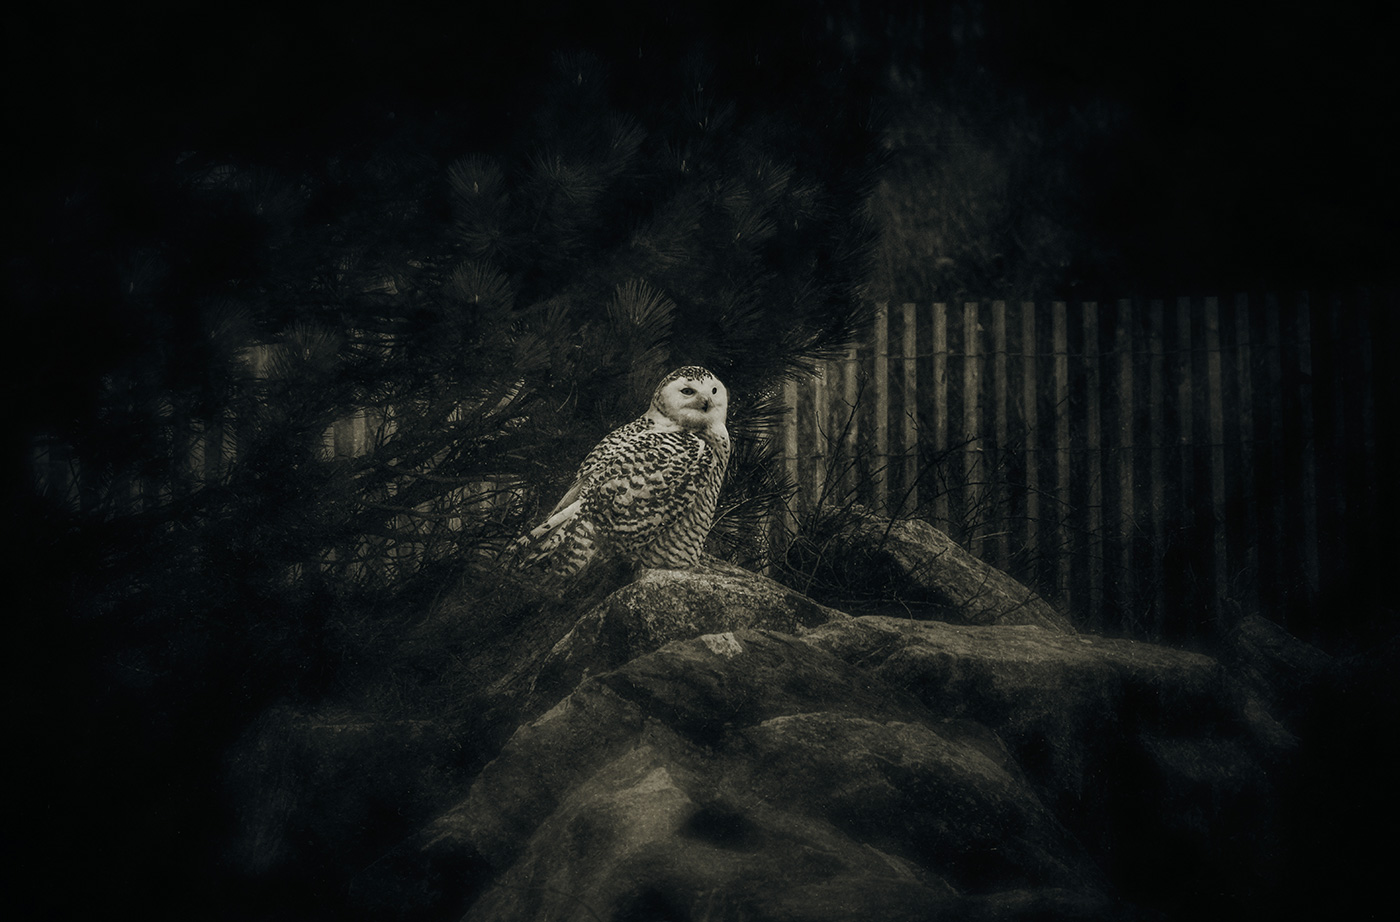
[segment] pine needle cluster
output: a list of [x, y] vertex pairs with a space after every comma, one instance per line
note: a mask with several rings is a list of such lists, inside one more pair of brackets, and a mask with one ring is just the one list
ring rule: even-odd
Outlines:
[[866, 219], [877, 127], [857, 80], [826, 76], [817, 58], [799, 63], [760, 55], [657, 54], [636, 62], [579, 51], [554, 54], [548, 74], [522, 93], [526, 115], [493, 144], [463, 143], [454, 123], [465, 110], [417, 113], [350, 144], [272, 157], [185, 150], [151, 174], [150, 233], [99, 238], [111, 211], [76, 194], [58, 224], [78, 242], [96, 240], [82, 272], [57, 284], [62, 298], [98, 300], [100, 326], [75, 332], [91, 359], [87, 389], [36, 415], [34, 511], [44, 550], [74, 562], [67, 578], [72, 604], [106, 618], [114, 639], [139, 621], [167, 634], [173, 646], [260, 664], [273, 687], [311, 693], [366, 656], [389, 623], [467, 578], [562, 493], [581, 459], [603, 434], [640, 414], [662, 374], [681, 364], [706, 365], [729, 385], [735, 453], [711, 549], [753, 567], [764, 563], [767, 517], [789, 492], [771, 442], [782, 383], [843, 349], [867, 321], [861, 287], [873, 234]]

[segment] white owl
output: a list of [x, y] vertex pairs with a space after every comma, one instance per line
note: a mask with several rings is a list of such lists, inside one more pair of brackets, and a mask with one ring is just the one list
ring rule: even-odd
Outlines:
[[573, 484], [543, 523], [513, 543], [506, 555], [515, 567], [550, 582], [576, 575], [595, 559], [606, 556], [643, 568], [687, 568], [697, 561], [710, 528], [731, 449], [726, 423], [728, 393], [723, 383], [703, 367], [685, 365], [661, 380], [644, 415], [610, 433], [585, 457]]

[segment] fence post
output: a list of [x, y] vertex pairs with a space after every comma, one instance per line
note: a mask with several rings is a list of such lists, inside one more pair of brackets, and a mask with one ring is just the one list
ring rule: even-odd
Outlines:
[[1149, 637], [1160, 637], [1165, 628], [1165, 572], [1162, 556], [1165, 540], [1165, 492], [1167, 437], [1165, 422], [1166, 362], [1164, 330], [1165, 306], [1163, 300], [1152, 300], [1149, 307], [1151, 320], [1148, 333], [1149, 375], [1149, 395], [1148, 408], [1150, 443], [1149, 511], [1151, 522], [1150, 534], [1152, 539], [1150, 555], [1153, 593], [1153, 615]]
[[1221, 351], [1219, 306], [1217, 297], [1205, 297], [1204, 302], [1204, 315], [1207, 391], [1210, 482], [1212, 516], [1211, 525], [1212, 540], [1213, 610], [1216, 625], [1221, 627], [1224, 614], [1222, 603], [1228, 596], [1229, 588], [1225, 535], [1226, 507], [1222, 356]]
[[904, 494], [899, 508], [892, 510], [891, 514], [902, 514], [919, 509], [919, 473], [920, 461], [918, 449], [918, 355], [916, 317], [916, 304], [906, 302], [902, 307], [903, 326], [902, 331], [903, 356], [902, 373], [903, 399], [901, 403], [902, 415], [902, 440], [904, 475], [903, 482]]
[[1086, 532], [1084, 538], [1087, 560], [1086, 596], [1081, 603], [1082, 614], [1091, 625], [1102, 626], [1102, 612], [1104, 569], [1103, 500], [1103, 460], [1100, 406], [1101, 387], [1099, 334], [1100, 318], [1097, 302], [1083, 302], [1082, 327], [1083, 334], [1082, 359], [1084, 375], [1085, 439], [1082, 454], [1087, 493], [1085, 514]]
[[851, 345], [840, 364], [841, 389], [837, 398], [832, 402], [830, 424], [837, 433], [844, 433], [840, 452], [836, 456], [840, 463], [838, 500], [844, 502], [859, 494], [864, 485], [860, 483], [860, 442], [867, 436], [861, 418], [870, 414], [860, 412], [863, 401], [862, 391], [868, 382], [862, 383], [860, 371], [859, 346]]
[[[997, 300], [992, 303], [992, 366], [991, 371], [993, 428], [994, 438], [989, 455], [992, 461], [991, 469], [995, 472], [993, 490], [993, 509], [1009, 513], [1009, 491], [1007, 483], [1008, 396], [1007, 349], [1007, 322], [1005, 301]], [[986, 544], [990, 562], [1002, 569], [1007, 568], [1010, 543], [1008, 539], [1009, 521], [996, 522]]]
[[1023, 368], [1022, 395], [1026, 453], [1025, 476], [1026, 485], [1025, 540], [1028, 561], [1038, 567], [1042, 553], [1040, 517], [1041, 502], [1040, 469], [1042, 457], [1038, 407], [1039, 393], [1037, 371], [1038, 348], [1036, 318], [1036, 305], [1032, 302], [1021, 302], [1021, 343]]
[[1257, 458], [1260, 483], [1267, 485], [1257, 529], [1261, 544], [1260, 563], [1261, 597], [1267, 587], [1270, 593], [1264, 600], [1283, 617], [1287, 593], [1284, 585], [1289, 569], [1283, 565], [1285, 539], [1281, 452], [1283, 429], [1281, 330], [1278, 299], [1271, 294], [1265, 297], [1263, 316], [1263, 346], [1255, 360], [1262, 365], [1261, 374], [1264, 386], [1258, 395], [1263, 417], [1256, 428], [1262, 430], [1264, 450]]
[[779, 531], [776, 537], [774, 557], [780, 559], [785, 555], [792, 537], [796, 533], [797, 511], [804, 500], [807, 486], [801, 478], [799, 470], [798, 413], [798, 396], [797, 383], [789, 378], [783, 382], [784, 410], [781, 432], [785, 470], [797, 491], [789, 501], [783, 504]]
[[1248, 295], [1238, 294], [1235, 299], [1235, 324], [1236, 350], [1234, 362], [1238, 398], [1234, 431], [1239, 450], [1239, 486], [1241, 501], [1235, 527], [1239, 535], [1237, 561], [1241, 570], [1240, 587], [1244, 594], [1241, 604], [1247, 613], [1259, 609], [1258, 588], [1258, 534], [1252, 533], [1258, 516], [1255, 474], [1253, 360], [1253, 346]]
[[890, 427], [889, 423], [890, 401], [889, 376], [889, 315], [887, 302], [881, 302], [876, 305], [872, 383], [875, 389], [873, 397], [875, 406], [873, 439], [875, 459], [875, 466], [872, 472], [874, 497], [873, 508], [880, 515], [890, 515], [889, 505]]
[[1073, 611], [1073, 604], [1080, 601], [1072, 598], [1070, 590], [1070, 573], [1071, 561], [1067, 548], [1070, 542], [1064, 502], [1070, 493], [1068, 340], [1067, 307], [1065, 302], [1057, 301], [1052, 304], [1052, 354], [1054, 389], [1055, 425], [1054, 455], [1056, 467], [1056, 545], [1054, 549], [1056, 568], [1056, 590], [1062, 598], [1067, 609]]
[[799, 507], [804, 514], [810, 514], [824, 490], [825, 460], [831, 435], [824, 430], [825, 420], [824, 409], [828, 370], [823, 362], [821, 376], [808, 379], [802, 388], [797, 389], [794, 434], [794, 464], [797, 474], [796, 481], [804, 488], [799, 495]]
[[1118, 385], [1116, 467], [1118, 501], [1115, 529], [1119, 537], [1115, 596], [1118, 607], [1118, 624], [1125, 624], [1136, 611], [1135, 546], [1134, 525], [1136, 521], [1134, 471], [1136, 453], [1134, 399], [1134, 372], [1135, 360], [1133, 336], [1133, 302], [1128, 299], [1119, 299], [1114, 334], [1114, 348], [1117, 358]]
[[963, 323], [962, 428], [959, 439], [963, 476], [960, 486], [962, 498], [962, 525], [966, 532], [964, 538], [972, 555], [983, 557], [984, 513], [988, 479], [983, 450], [980, 391], [980, 371], [979, 302], [965, 302], [963, 306]]
[[941, 467], [935, 473], [936, 479], [933, 506], [934, 525], [945, 532], [949, 527], [949, 510], [947, 472], [948, 427], [947, 420], [948, 381], [947, 376], [947, 317], [946, 304], [938, 302], [932, 305], [932, 348], [933, 380], [931, 389], [933, 422], [933, 455]]

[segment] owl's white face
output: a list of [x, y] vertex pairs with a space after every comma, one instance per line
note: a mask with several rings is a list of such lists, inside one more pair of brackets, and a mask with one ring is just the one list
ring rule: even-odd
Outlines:
[[656, 389], [652, 402], [652, 411], [681, 428], [699, 431], [709, 431], [727, 441], [726, 421], [728, 400], [727, 389], [719, 379], [699, 366], [688, 366], [671, 373]]

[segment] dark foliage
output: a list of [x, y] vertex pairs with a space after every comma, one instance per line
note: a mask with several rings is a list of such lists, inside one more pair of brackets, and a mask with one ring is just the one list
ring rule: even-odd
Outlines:
[[[231, 51], [155, 42], [115, 23], [126, 48], [100, 43], [61, 82], [80, 98], [107, 65], [123, 78], [121, 89], [82, 98], [80, 119], [46, 121], [84, 152], [47, 161], [18, 205], [36, 230], [10, 249], [5, 284], [25, 353], [11, 369], [19, 411], [12, 498], [34, 575], [12, 678], [40, 708], [25, 716], [25, 739], [41, 741], [27, 783], [100, 820], [90, 844], [107, 856], [88, 877], [93, 892], [157, 915], [218, 884], [233, 824], [219, 793], [229, 746], [274, 703], [330, 700], [369, 680], [384, 716], [461, 707], [458, 662], [403, 651], [410, 620], [448, 592], [461, 596], [462, 631], [495, 629], [502, 606], [473, 572], [557, 495], [596, 439], [642, 411], [658, 376], [679, 363], [705, 363], [730, 385], [737, 452], [715, 548], [750, 563], [762, 556], [765, 513], [787, 493], [766, 444], [778, 383], [850, 340], [863, 321], [859, 287], [870, 234], [863, 216], [875, 138], [869, 67], [831, 67], [839, 52], [832, 29], [792, 8], [793, 31], [734, 45], [705, 41], [715, 26], [701, 13], [661, 16], [638, 9], [626, 29], [570, 31], [570, 17], [501, 21], [500, 41], [475, 33], [458, 49], [420, 35], [400, 49], [402, 20], [379, 37], [330, 23], [303, 47], [239, 22], [225, 40], [274, 55], [269, 76], [236, 69]], [[21, 869], [62, 908], [81, 911], [86, 896], [57, 892], [67, 870], [48, 860], [69, 834], [44, 795], [23, 808], [15, 827], [28, 840]], [[311, 858], [295, 915], [343, 911], [343, 882]], [[23, 486], [37, 445], [43, 482], [37, 494]], [[399, 816], [372, 834], [379, 843], [416, 818]], [[135, 61], [162, 48], [168, 72]], [[488, 73], [510, 90], [484, 94]]]

